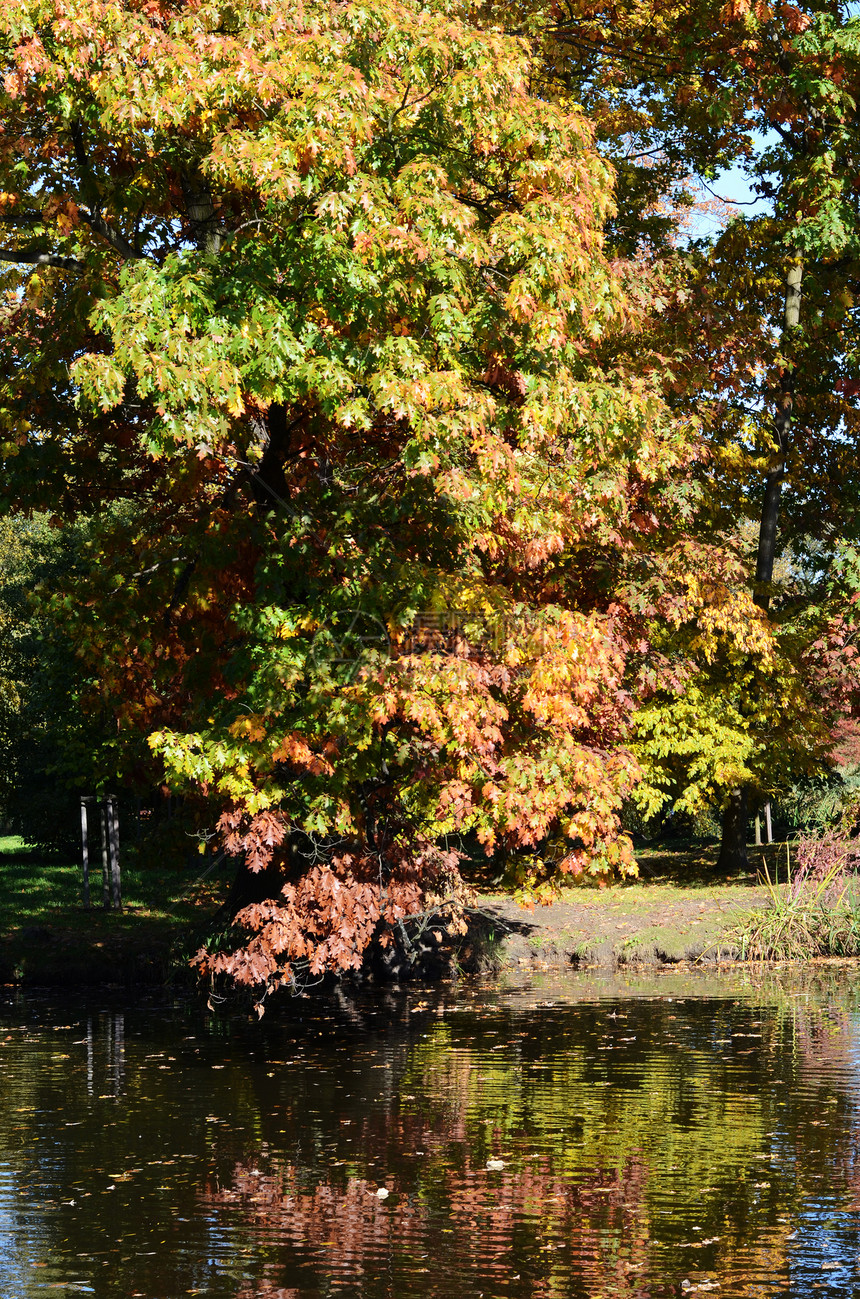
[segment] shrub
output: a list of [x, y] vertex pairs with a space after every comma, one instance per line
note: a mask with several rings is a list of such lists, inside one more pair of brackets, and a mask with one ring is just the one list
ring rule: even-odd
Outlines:
[[768, 896], [766, 909], [748, 912], [731, 936], [737, 942], [742, 959], [791, 961], [810, 959], [817, 956], [852, 956], [860, 954], [860, 918], [855, 871], [860, 859], [860, 841], [831, 832], [817, 837], [802, 837], [796, 848], [796, 863], [792, 871], [788, 844], [784, 877], [780, 881], [778, 866], [772, 875], [765, 864], [764, 881]]

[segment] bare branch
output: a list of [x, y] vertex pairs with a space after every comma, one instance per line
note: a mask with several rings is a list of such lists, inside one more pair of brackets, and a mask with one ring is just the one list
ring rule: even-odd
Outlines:
[[13, 263], [49, 266], [67, 270], [83, 270], [85, 264], [77, 258], [47, 253], [39, 253], [16, 249], [0, 249], [0, 261]]
[[79, 209], [80, 219], [92, 230], [103, 238], [123, 257], [127, 260], [138, 260], [143, 259], [143, 255], [136, 250], [122, 235], [111, 226], [98, 214]]

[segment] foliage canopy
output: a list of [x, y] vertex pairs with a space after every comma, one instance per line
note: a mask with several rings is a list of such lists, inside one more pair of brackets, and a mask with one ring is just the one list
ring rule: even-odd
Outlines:
[[[715, 7], [581, 6], [523, 17], [528, 34], [470, 3], [186, 3], [1, 0], [2, 118], [0, 169], [6, 296], [0, 328], [0, 418], [5, 509], [91, 519], [91, 564], [53, 603], [80, 663], [82, 708], [107, 710], [116, 729], [103, 761], [123, 776], [148, 736], [152, 776], [194, 799], [227, 848], [270, 882], [238, 916], [249, 941], [200, 962], [269, 988], [297, 972], [357, 967], [374, 935], [383, 945], [428, 908], [461, 925], [460, 852], [505, 850], [532, 886], [556, 870], [579, 876], [636, 869], [618, 813], [638, 781], [645, 808], [718, 802], [738, 782], [757, 791], [828, 761], [836, 711], [854, 706], [851, 583], [815, 571], [808, 538], [824, 536], [828, 556], [857, 529], [853, 498], [833, 479], [853, 455], [857, 409], [852, 335], [856, 197], [840, 176], [853, 156], [854, 27], [823, 5], [812, 22], [788, 5], [780, 20], [737, 5], [714, 27]], [[732, 222], [714, 246], [676, 242], [686, 178], [745, 154], [766, 119], [782, 140], [760, 164], [778, 194], [769, 216]], [[761, 474], [780, 483], [790, 470], [793, 568], [782, 588], [770, 572], [750, 585], [750, 529]], [[804, 259], [804, 324], [778, 332], [786, 267]], [[794, 441], [774, 440], [773, 406], [795, 417]]]

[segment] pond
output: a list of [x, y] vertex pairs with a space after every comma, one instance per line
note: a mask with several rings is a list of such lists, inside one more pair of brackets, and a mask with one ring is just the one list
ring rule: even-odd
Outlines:
[[601, 976], [586, 974], [506, 986], [484, 982], [290, 1004], [259, 1024], [186, 1007], [50, 1001], [8, 991], [0, 1010], [0, 1293], [6, 1299], [84, 1295], [169, 1299], [198, 1294], [215, 1299], [314, 1299], [325, 1296], [491, 1299], [650, 1297], [714, 1292], [717, 1296], [860, 1295], [860, 974], [823, 966], [807, 972]]

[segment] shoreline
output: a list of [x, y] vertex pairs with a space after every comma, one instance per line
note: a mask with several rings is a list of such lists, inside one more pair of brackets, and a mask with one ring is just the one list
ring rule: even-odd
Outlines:
[[[633, 967], [657, 970], [686, 965], [712, 968], [738, 963], [739, 952], [729, 935], [744, 918], [768, 905], [768, 892], [753, 872], [727, 879], [715, 876], [713, 848], [641, 851], [639, 880], [563, 888], [551, 903], [527, 909], [486, 880], [476, 887], [468, 936], [438, 952], [441, 959], [405, 980], [402, 963], [387, 976], [373, 964], [360, 981], [379, 986], [396, 983], [430, 986], [461, 974], [582, 970], [619, 971]], [[77, 873], [71, 864], [40, 863], [14, 839], [0, 845], [0, 884], [5, 886], [0, 913], [0, 983], [10, 987], [150, 989], [199, 990], [202, 985], [189, 965], [230, 882], [183, 871], [128, 870], [123, 876], [128, 888], [124, 910], [84, 909], [79, 899]]]
[[[435, 976], [427, 970], [404, 983], [431, 986], [463, 973], [518, 971], [522, 973], [590, 969], [612, 972], [629, 967], [664, 969], [683, 964], [714, 966], [737, 963], [737, 949], [723, 937], [745, 910], [764, 905], [764, 892], [751, 877], [722, 885], [629, 884], [590, 889], [565, 890], [555, 902], [528, 910], [503, 893], [479, 893], [469, 934], [448, 953], [449, 959]], [[183, 960], [190, 953], [189, 934], [157, 922], [155, 917], [130, 910], [119, 913], [79, 908], [76, 912], [44, 915], [0, 934], [0, 984], [13, 987], [110, 987], [115, 988], [200, 987], [198, 978]]]

